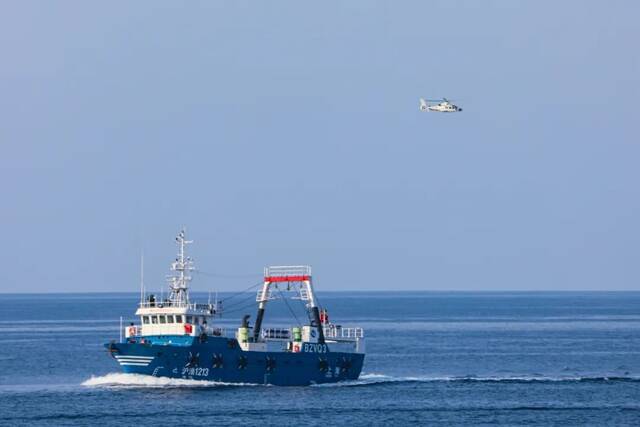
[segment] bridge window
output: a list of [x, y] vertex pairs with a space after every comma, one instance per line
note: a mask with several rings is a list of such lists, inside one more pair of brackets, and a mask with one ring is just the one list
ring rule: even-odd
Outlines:
[[158, 324], [158, 316], [151, 316], [152, 325], [153, 324]]
[[144, 324], [149, 324], [149, 317], [147, 316], [142, 316], [143, 325]]
[[166, 322], [166, 317], [164, 315], [160, 315], [159, 318], [160, 324], [165, 324]]
[[167, 323], [174, 323], [174, 319], [173, 315], [167, 315]]
[[181, 323], [183, 322], [183, 318], [182, 315], [175, 315], [175, 319], [176, 323]]
[[193, 316], [186, 316], [186, 323], [193, 323]]

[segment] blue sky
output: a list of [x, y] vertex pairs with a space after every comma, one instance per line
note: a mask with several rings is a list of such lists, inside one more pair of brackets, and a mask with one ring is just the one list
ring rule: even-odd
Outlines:
[[[225, 2], [159, 2], [19, 1], [0, 4], [0, 185], [2, 234], [0, 292], [91, 291], [137, 291], [140, 253], [144, 249], [148, 287], [159, 289], [174, 251], [173, 238], [183, 224], [196, 242], [191, 250], [200, 269], [218, 276], [195, 275], [194, 289], [234, 290], [252, 285], [265, 264], [313, 264], [319, 289], [428, 290], [639, 290], [640, 144], [637, 110], [640, 97], [639, 3], [631, 1], [475, 1]], [[453, 97], [465, 110], [452, 115], [419, 113], [418, 97]]]

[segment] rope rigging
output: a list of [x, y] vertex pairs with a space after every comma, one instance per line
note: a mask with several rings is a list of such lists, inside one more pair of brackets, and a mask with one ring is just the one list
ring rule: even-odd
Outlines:
[[295, 319], [297, 324], [301, 327], [302, 325], [295, 313], [290, 306], [287, 300], [282, 293], [279, 288], [276, 288], [282, 300], [284, 301], [286, 306]]
[[[244, 312], [248, 309], [255, 307], [256, 303], [254, 293], [249, 292], [263, 285], [264, 281], [260, 281], [242, 290], [220, 299], [219, 301], [222, 305], [222, 312], [226, 314], [232, 314], [240, 312]], [[279, 299], [283, 300], [287, 309], [294, 319], [298, 326], [302, 326], [302, 323], [281, 289], [277, 285], [273, 287], [278, 293]], [[244, 277], [255, 277], [258, 275], [225, 275], [207, 272], [200, 270], [194, 270], [200, 274], [213, 277], [239, 278]], [[301, 299], [300, 301], [303, 311], [307, 313], [311, 322], [311, 315], [306, 304]], [[297, 289], [288, 282], [286, 291]], [[229, 304], [227, 303], [237, 298], [238, 299]]]
[[245, 305], [249, 300], [252, 304], [256, 304], [256, 299], [253, 293], [248, 293], [244, 298], [237, 300], [234, 302], [228, 305], [223, 304], [222, 306], [225, 311], [229, 311], [228, 310], [241, 305]]
[[221, 302], [225, 302], [230, 300], [249, 291], [262, 285], [264, 283], [260, 282], [259, 282], [243, 290], [233, 294], [232, 295], [225, 298], [221, 299]]
[[198, 269], [194, 269], [193, 271], [198, 274], [205, 276], [230, 279], [252, 278], [261, 277], [261, 274], [228, 274], [214, 273], [205, 271]]
[[225, 308], [224, 312], [225, 314], [232, 313], [232, 314], [235, 313], [244, 311], [249, 308], [255, 307], [255, 301], [252, 301], [250, 304], [246, 304], [243, 306], [238, 307], [234, 306], [235, 308], [231, 310], [226, 310]]
[[[255, 307], [255, 303], [253, 294], [251, 294], [247, 297], [235, 302], [229, 306], [224, 307], [224, 314], [231, 314], [245, 311], [245, 310], [250, 308]], [[289, 303], [286, 297], [281, 290], [277, 287], [275, 287], [276, 291], [277, 291], [279, 296], [284, 302], [289, 312], [295, 320], [298, 326], [302, 327], [302, 323]], [[255, 287], [263, 284], [259, 283], [254, 285], [223, 300], [226, 301], [232, 298], [242, 294]], [[303, 308], [307, 311], [305, 307], [303, 303]], [[248, 304], [246, 302], [251, 300]]]
[[310, 323], [313, 321], [312, 314], [307, 305], [303, 300], [299, 299], [298, 300], [300, 305], [304, 311], [307, 315]]

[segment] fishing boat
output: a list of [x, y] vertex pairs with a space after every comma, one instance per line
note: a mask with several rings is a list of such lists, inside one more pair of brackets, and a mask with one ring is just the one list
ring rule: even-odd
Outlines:
[[[269, 384], [283, 386], [300, 386], [358, 379], [362, 369], [365, 355], [365, 345], [363, 329], [359, 327], [343, 327], [330, 321], [327, 308], [319, 306], [314, 290], [310, 266], [274, 266], [264, 268], [264, 280], [259, 285], [256, 298], [257, 310], [255, 324], [251, 326], [250, 315], [243, 315], [238, 326], [229, 332], [216, 323], [223, 313], [223, 300], [201, 304], [190, 301], [189, 290], [194, 263], [186, 254], [186, 246], [192, 243], [182, 230], [176, 238], [179, 253], [171, 265], [168, 297], [159, 299], [142, 291], [139, 305], [135, 314], [139, 320], [139, 324], [121, 325], [120, 339], [105, 344], [106, 349], [125, 373], [226, 383]], [[272, 300], [283, 297], [283, 287], [304, 303], [308, 321], [291, 327], [262, 328], [267, 304]]]

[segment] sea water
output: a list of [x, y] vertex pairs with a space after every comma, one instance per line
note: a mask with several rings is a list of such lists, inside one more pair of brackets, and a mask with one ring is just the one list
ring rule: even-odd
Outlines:
[[[283, 387], [171, 379], [123, 374], [101, 344], [118, 337], [119, 316], [133, 322], [137, 296], [133, 294], [88, 294], [0, 295], [0, 425], [126, 425], [147, 426], [228, 425], [396, 425], [417, 424], [640, 425], [640, 293], [578, 293], [572, 292], [536, 293], [358, 292], [354, 293], [318, 293], [321, 304], [328, 308], [332, 322], [365, 327], [367, 354], [360, 380], [338, 384], [303, 387]], [[304, 321], [303, 311], [275, 303], [266, 315], [266, 324], [285, 325]], [[218, 323], [232, 331], [243, 314], [255, 313], [251, 299], [229, 302], [227, 315]]]

